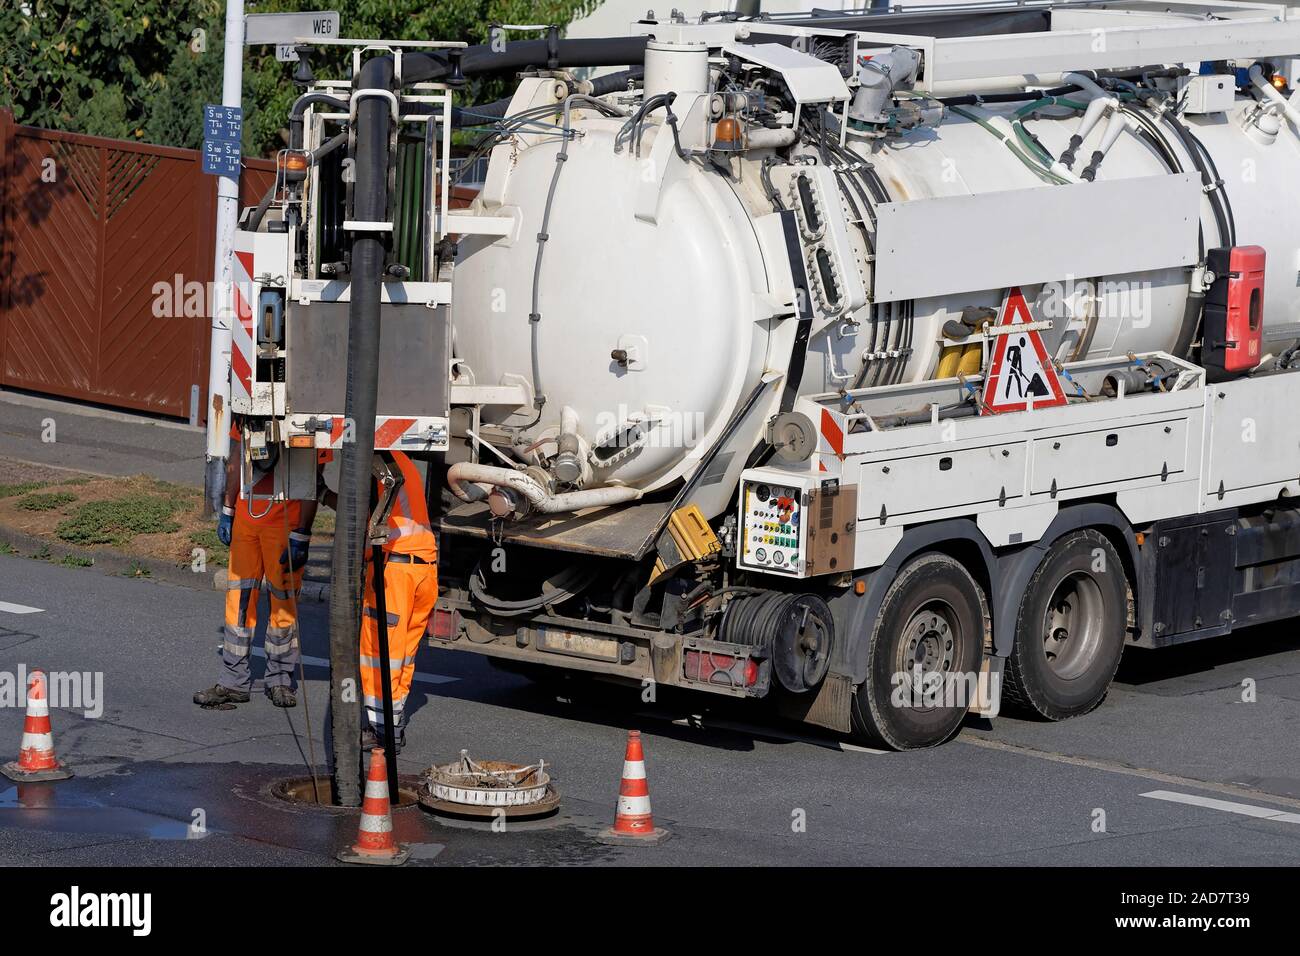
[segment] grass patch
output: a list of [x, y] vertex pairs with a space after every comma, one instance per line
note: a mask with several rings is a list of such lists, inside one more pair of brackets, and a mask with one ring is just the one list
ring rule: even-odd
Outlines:
[[89, 502], [79, 507], [74, 515], [57, 526], [56, 533], [59, 538], [74, 544], [123, 544], [137, 535], [166, 533], [178, 530], [181, 525], [172, 518], [180, 503], [173, 499], [140, 494], [133, 494], [116, 498]]
[[229, 548], [218, 539], [215, 529], [206, 529], [199, 531], [193, 532], [187, 537], [192, 545], [203, 549], [206, 553], [206, 563], [224, 568], [229, 565]]
[[7, 542], [0, 542], [0, 555], [13, 555], [17, 553], [16, 549], [12, 545]]
[[73, 555], [66, 555], [57, 563], [65, 567], [82, 568], [94, 566], [94, 559]]
[[122, 575], [133, 578], [147, 578], [151, 577], [151, 571], [138, 562], [132, 562], [130, 566]]
[[43, 545], [39, 551], [32, 555], [35, 560], [43, 560], [41, 561], [49, 560], [52, 556], [50, 549], [48, 545]]
[[40, 482], [26, 482], [14, 484], [0, 484], [0, 498], [6, 498], [24, 495], [44, 487], [44, 483]]
[[71, 492], [54, 492], [50, 493], [38, 493], [28, 494], [18, 500], [15, 506], [22, 510], [40, 512], [56, 510], [65, 506], [76, 500], [76, 495]]

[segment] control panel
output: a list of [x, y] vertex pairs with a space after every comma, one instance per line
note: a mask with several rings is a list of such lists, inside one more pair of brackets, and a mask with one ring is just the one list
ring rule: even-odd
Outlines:
[[789, 482], [789, 478], [778, 474], [778, 480], [770, 481], [763, 478], [743, 480], [741, 485], [740, 518], [741, 538], [737, 556], [739, 566], [758, 570], [801, 577], [805, 570], [806, 531], [804, 517], [807, 500], [804, 490]]

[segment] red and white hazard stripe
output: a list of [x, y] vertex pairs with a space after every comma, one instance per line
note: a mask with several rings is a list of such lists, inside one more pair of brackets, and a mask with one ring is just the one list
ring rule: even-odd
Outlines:
[[239, 402], [251, 402], [253, 391], [252, 386], [255, 363], [254, 306], [256, 290], [253, 280], [254, 268], [254, 255], [252, 249], [236, 249], [232, 256], [232, 302], [235, 314], [232, 324], [231, 369], [231, 397], [234, 411], [247, 413], [254, 410]]
[[821, 472], [839, 474], [845, 456], [844, 445], [846, 429], [846, 423], [843, 417], [823, 407], [821, 410], [818, 425], [818, 467]]
[[[445, 436], [446, 420], [437, 417], [377, 416], [375, 420], [375, 437], [374, 446], [376, 450], [442, 450], [446, 444], [430, 442], [428, 437], [432, 429], [440, 428]], [[339, 449], [349, 442], [355, 440], [355, 431], [350, 433], [346, 426], [346, 417], [336, 415], [330, 417], [328, 431], [318, 431], [315, 446], [319, 449]]]

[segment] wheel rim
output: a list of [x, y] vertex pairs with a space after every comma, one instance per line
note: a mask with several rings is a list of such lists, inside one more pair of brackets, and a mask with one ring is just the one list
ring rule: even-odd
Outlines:
[[925, 691], [928, 687], [926, 680], [932, 673], [946, 675], [952, 671], [961, 645], [961, 625], [956, 611], [945, 601], [936, 599], [927, 602], [913, 612], [904, 628], [898, 647], [895, 670], [906, 675], [906, 681], [913, 691]]
[[1042, 633], [1044, 654], [1050, 671], [1061, 680], [1073, 680], [1087, 672], [1095, 661], [1101, 647], [1105, 613], [1105, 601], [1100, 587], [1092, 576], [1084, 572], [1075, 572], [1065, 576], [1055, 587], [1045, 610]]

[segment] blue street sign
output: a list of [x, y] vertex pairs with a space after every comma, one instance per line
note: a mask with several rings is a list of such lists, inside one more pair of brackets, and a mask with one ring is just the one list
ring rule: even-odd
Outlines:
[[239, 142], [216, 142], [206, 139], [203, 144], [202, 157], [202, 169], [204, 173], [235, 178], [239, 176], [241, 155]]
[[229, 107], [218, 105], [204, 105], [204, 140], [240, 142], [242, 133], [242, 110], [238, 107]]

